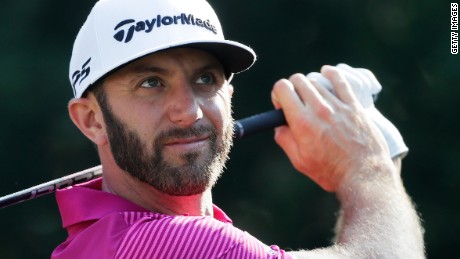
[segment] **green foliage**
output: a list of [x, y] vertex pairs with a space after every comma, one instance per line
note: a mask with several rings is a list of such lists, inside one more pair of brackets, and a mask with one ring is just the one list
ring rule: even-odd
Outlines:
[[[459, 56], [450, 54], [450, 6], [448, 1], [424, 0], [381, 1], [373, 0], [324, 0], [220, 1], [212, 1], [220, 17], [227, 37], [251, 45], [256, 51], [260, 59], [250, 71], [236, 76], [235, 81], [234, 109], [236, 118], [271, 109], [270, 91], [274, 82], [295, 72], [318, 71], [323, 64], [347, 63], [353, 66], [369, 68], [375, 73], [384, 87], [377, 103], [378, 108], [400, 129], [410, 149], [408, 157], [403, 162], [403, 176], [408, 192], [413, 198], [423, 219], [426, 230], [427, 251], [430, 258], [454, 258], [454, 236], [459, 229], [460, 203], [457, 192], [460, 185], [459, 142], [460, 125], [458, 121], [459, 101]], [[95, 1], [70, 1], [30, 0], [25, 3], [11, 0], [3, 3], [0, 12], [2, 19], [0, 26], [0, 88], [2, 120], [0, 130], [0, 195], [5, 195], [98, 164], [96, 153], [91, 143], [84, 138], [68, 119], [66, 105], [72, 94], [67, 72], [72, 44], [77, 32]], [[272, 142], [272, 133], [268, 132], [235, 143], [227, 171], [214, 191], [214, 202], [228, 212], [236, 225], [248, 231], [268, 244], [277, 244], [286, 249], [311, 248], [329, 245], [338, 205], [333, 195], [325, 192], [295, 171], [280, 149]], [[1, 258], [48, 258], [55, 246], [65, 239], [66, 234], [60, 227], [60, 217], [53, 198], [49, 196], [1, 210], [0, 217], [4, 229], [0, 242]]]

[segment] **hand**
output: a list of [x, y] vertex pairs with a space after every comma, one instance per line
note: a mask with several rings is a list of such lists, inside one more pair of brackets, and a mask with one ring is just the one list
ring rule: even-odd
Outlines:
[[367, 113], [354, 94], [350, 84], [341, 70], [331, 66], [324, 66], [321, 70], [322, 75], [332, 83], [334, 94], [315, 80], [310, 80], [301, 74], [296, 74], [290, 77], [289, 80], [283, 79], [275, 83], [272, 93], [272, 100], [276, 108], [282, 108], [284, 112], [288, 126], [282, 126], [275, 129], [275, 140], [285, 152], [296, 169], [309, 177], [327, 191], [336, 191], [344, 177], [348, 177], [354, 172], [359, 172], [364, 170], [358, 170], [363, 163], [370, 162], [383, 161], [391, 163], [388, 148], [382, 135], [371, 121]]
[[[354, 68], [344, 64], [339, 64], [335, 67], [340, 70], [350, 84], [353, 91], [358, 100], [365, 109], [369, 116], [384, 136], [390, 151], [390, 155], [392, 158], [403, 157], [407, 154], [408, 150], [401, 135], [396, 127], [379, 112], [374, 105], [375, 98], [382, 89], [382, 87], [372, 72], [366, 69], [360, 68]], [[318, 72], [313, 72], [308, 74], [307, 73], [307, 78], [316, 80], [329, 90], [333, 92], [333, 88], [331, 82]]]

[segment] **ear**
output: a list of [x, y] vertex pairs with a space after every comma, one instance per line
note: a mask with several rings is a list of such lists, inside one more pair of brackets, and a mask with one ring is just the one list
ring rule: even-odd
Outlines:
[[97, 145], [103, 145], [107, 143], [107, 139], [102, 113], [96, 100], [93, 95], [90, 94], [87, 98], [76, 98], [71, 100], [68, 105], [68, 109], [70, 117], [73, 122], [85, 136]]

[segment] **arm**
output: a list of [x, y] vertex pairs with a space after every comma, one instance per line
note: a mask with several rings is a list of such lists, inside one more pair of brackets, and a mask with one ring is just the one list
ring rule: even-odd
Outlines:
[[283, 108], [288, 125], [277, 128], [275, 132], [275, 140], [287, 154], [295, 168], [328, 191], [335, 192], [341, 204], [341, 214], [338, 220], [336, 242], [332, 247], [307, 251], [291, 252], [298, 258], [424, 258], [423, 234], [416, 212], [403, 186], [397, 165], [401, 163], [397, 158], [394, 164], [390, 157], [388, 148], [382, 135], [372, 123], [355, 97], [345, 78], [333, 67], [325, 66], [322, 70], [323, 75], [332, 82], [336, 96], [316, 82], [307, 80], [302, 74], [294, 75], [289, 80], [281, 80], [275, 84], [272, 95], [275, 107]]
[[[298, 258], [402, 258], [424, 258], [424, 251], [421, 227], [416, 214], [400, 180], [392, 177], [376, 177], [370, 180], [368, 176], [364, 179], [354, 180], [343, 185], [351, 189], [336, 192], [341, 203], [341, 209], [339, 219], [337, 223], [335, 244], [331, 247], [308, 251], [299, 251], [291, 253]], [[376, 172], [392, 174], [391, 169], [383, 167], [370, 168], [368, 172], [372, 174]], [[381, 190], [376, 190], [372, 188], [380, 188]]]

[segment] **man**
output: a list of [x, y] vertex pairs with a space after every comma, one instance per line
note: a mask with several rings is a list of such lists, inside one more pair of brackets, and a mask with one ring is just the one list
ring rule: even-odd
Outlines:
[[[320, 73], [308, 77], [298, 74], [276, 82], [271, 93], [275, 108], [283, 109], [288, 125], [275, 128], [275, 140], [286, 153], [295, 167], [326, 190], [336, 193], [342, 207], [335, 244], [331, 247], [306, 251], [285, 251], [274, 245], [267, 246], [246, 232], [233, 227], [229, 218], [212, 203], [211, 189], [222, 172], [232, 143], [233, 121], [231, 114], [231, 97], [234, 89], [229, 83], [233, 75], [250, 67], [255, 60], [255, 54], [249, 47], [224, 39], [218, 19], [211, 7], [204, 0], [101, 0], [96, 4], [76, 39], [70, 67], [70, 77], [75, 97], [69, 104], [70, 117], [83, 134], [96, 145], [103, 168], [103, 178], [57, 192], [57, 197], [64, 225], [70, 237], [53, 251], [53, 258], [417, 258], [424, 257], [423, 240], [418, 218], [402, 185], [398, 170], [392, 162], [386, 132], [375, 127], [368, 112], [353, 93], [352, 79], [366, 73], [347, 67], [324, 66]], [[405, 153], [404, 146], [396, 154]]]

